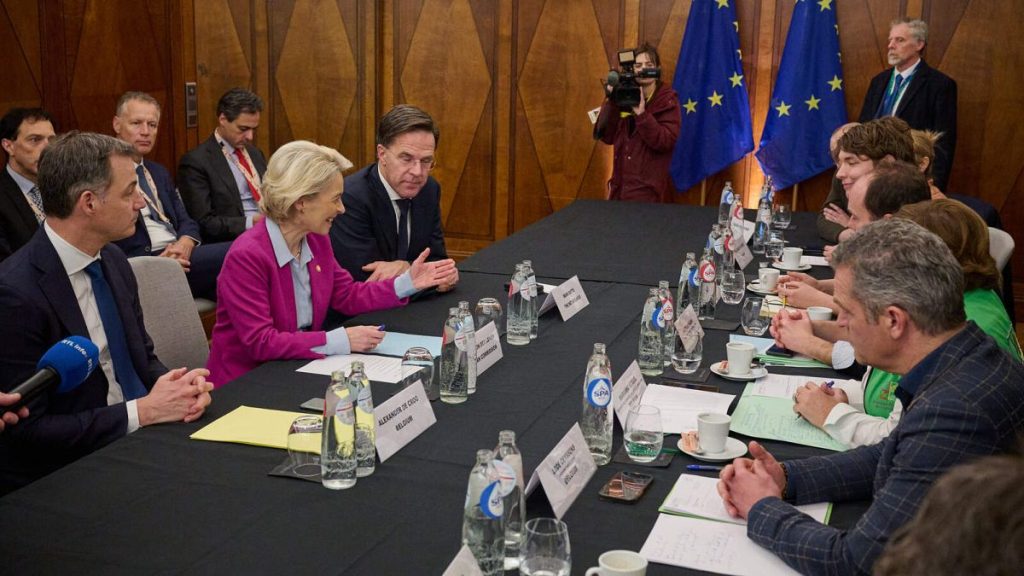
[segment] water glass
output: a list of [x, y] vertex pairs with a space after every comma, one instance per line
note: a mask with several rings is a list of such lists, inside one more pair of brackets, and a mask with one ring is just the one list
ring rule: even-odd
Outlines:
[[757, 297], [747, 297], [743, 303], [741, 310], [741, 324], [745, 334], [752, 336], [762, 336], [767, 329], [770, 323], [770, 317], [762, 315], [764, 303], [764, 299]]
[[722, 301], [728, 304], [738, 304], [742, 301], [745, 290], [745, 277], [743, 271], [739, 269], [727, 269], [722, 272], [721, 281]]
[[439, 398], [439, 388], [434, 373], [434, 358], [431, 352], [423, 347], [411, 347], [404, 353], [401, 366], [403, 387], [408, 386], [418, 380], [422, 382], [428, 398], [432, 401]]
[[777, 261], [781, 258], [785, 246], [785, 242], [783, 232], [780, 230], [774, 230], [770, 232], [768, 241], [765, 248], [766, 252], [765, 253], [767, 258], [773, 261]]
[[686, 351], [685, 347], [678, 337], [671, 359], [672, 366], [678, 372], [682, 374], [692, 374], [698, 370], [702, 361], [702, 339], [698, 337], [694, 346], [690, 351]]
[[533, 518], [526, 523], [523, 541], [520, 551], [520, 561], [519, 572], [521, 576], [547, 575], [554, 576], [566, 576], [570, 574], [571, 564], [570, 543], [567, 525], [563, 522], [554, 518]]
[[784, 203], [780, 203], [775, 206], [772, 217], [772, 227], [777, 229], [784, 230], [788, 228], [791, 222], [792, 214], [788, 206]]
[[301, 477], [311, 477], [320, 475], [320, 459], [322, 424], [322, 418], [318, 416], [302, 416], [295, 419], [290, 426], [287, 439], [287, 448], [290, 465], [294, 474]]
[[477, 332], [489, 322], [495, 322], [499, 336], [503, 335], [506, 331], [504, 320], [503, 310], [499, 302], [494, 298], [486, 297], [488, 298], [482, 298], [477, 302], [474, 315], [476, 324], [475, 329]]
[[647, 463], [655, 460], [661, 451], [663, 444], [664, 436], [660, 411], [657, 407], [648, 405], [640, 405], [632, 409], [627, 416], [625, 434], [625, 442], [627, 453], [631, 460], [640, 463]]

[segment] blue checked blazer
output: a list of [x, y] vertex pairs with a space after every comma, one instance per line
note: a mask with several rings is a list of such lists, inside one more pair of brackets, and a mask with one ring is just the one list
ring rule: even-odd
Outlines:
[[981, 456], [1013, 451], [1024, 428], [1024, 367], [999, 349], [972, 321], [966, 327], [933, 352], [903, 378], [916, 384], [916, 393], [902, 415], [900, 423], [883, 443], [835, 454], [784, 463], [788, 477], [787, 498], [795, 504], [874, 498], [872, 505], [852, 529], [842, 530], [822, 525], [777, 498], [764, 498], [752, 507], [748, 519], [748, 537], [773, 552], [802, 574], [824, 575], [869, 574], [892, 532], [912, 518], [930, 485], [949, 468]]

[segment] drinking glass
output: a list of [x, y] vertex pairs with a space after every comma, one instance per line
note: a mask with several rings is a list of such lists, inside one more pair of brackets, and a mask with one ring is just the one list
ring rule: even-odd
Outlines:
[[792, 214], [787, 205], [783, 203], [780, 203], [775, 206], [772, 217], [772, 227], [777, 229], [784, 230], [788, 228], [791, 222]]
[[495, 322], [499, 336], [503, 335], [506, 330], [502, 308], [499, 302], [494, 298], [487, 297], [479, 300], [476, 305], [475, 310], [476, 331], [479, 332], [481, 328], [489, 322]]
[[435, 400], [439, 398], [439, 389], [434, 374], [434, 358], [431, 352], [423, 347], [410, 347], [403, 356], [401, 365], [403, 386], [408, 386], [418, 380], [422, 382], [429, 400]]
[[686, 351], [685, 346], [677, 336], [675, 347], [671, 359], [672, 366], [678, 372], [682, 374], [692, 374], [698, 370], [702, 361], [702, 339], [698, 337], [693, 347], [690, 351]]
[[766, 244], [765, 253], [767, 258], [773, 261], [778, 261], [781, 257], [785, 246], [785, 242], [783, 232], [780, 230], [774, 230], [770, 232], [768, 241]]
[[722, 301], [728, 304], [738, 304], [742, 301], [745, 290], [745, 277], [743, 271], [739, 269], [727, 269], [722, 272], [721, 283]]
[[635, 462], [644, 463], [652, 462], [658, 457], [663, 445], [664, 436], [660, 411], [657, 407], [648, 405], [641, 405], [632, 409], [627, 416], [625, 434], [625, 444], [629, 458]]
[[749, 297], [744, 300], [741, 310], [741, 324], [744, 331], [747, 335], [754, 336], [760, 336], [764, 334], [770, 323], [770, 317], [761, 315], [764, 302], [763, 298], [753, 297]]
[[320, 475], [320, 461], [322, 422], [321, 416], [302, 416], [295, 419], [290, 426], [287, 439], [287, 447], [290, 465], [294, 474], [301, 477], [311, 477]]
[[533, 518], [526, 523], [523, 542], [520, 551], [520, 561], [519, 572], [521, 576], [547, 575], [554, 576], [569, 576], [571, 565], [570, 543], [567, 525], [563, 522], [554, 518]]

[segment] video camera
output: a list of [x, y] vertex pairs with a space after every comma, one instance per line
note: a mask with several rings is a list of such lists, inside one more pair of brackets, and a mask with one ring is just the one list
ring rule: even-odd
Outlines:
[[635, 61], [635, 49], [626, 49], [618, 52], [618, 58], [620, 66], [620, 71], [611, 70], [608, 75], [607, 85], [613, 87], [609, 97], [614, 104], [623, 109], [628, 110], [639, 105], [642, 94], [641, 87], [637, 82], [637, 78], [660, 78], [660, 68], [645, 68], [638, 74], [634, 71]]

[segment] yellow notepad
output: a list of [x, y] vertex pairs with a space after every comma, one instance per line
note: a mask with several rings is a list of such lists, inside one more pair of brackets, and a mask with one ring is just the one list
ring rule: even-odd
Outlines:
[[214, 421], [190, 436], [191, 439], [245, 444], [282, 449], [287, 449], [287, 439], [290, 425], [296, 418], [310, 414], [241, 406], [231, 412]]

